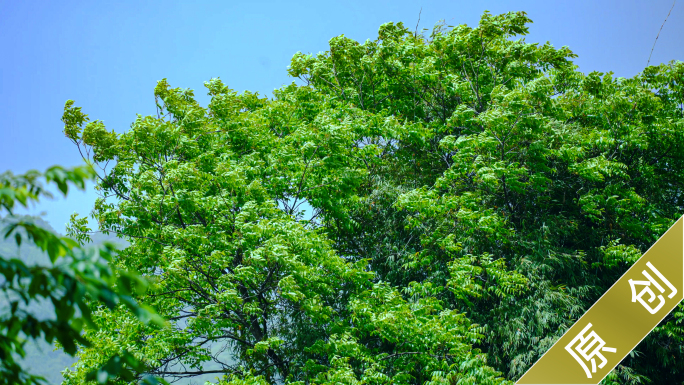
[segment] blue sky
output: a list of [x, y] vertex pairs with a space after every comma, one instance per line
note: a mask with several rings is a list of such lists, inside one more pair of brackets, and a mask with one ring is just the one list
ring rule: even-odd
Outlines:
[[[672, 4], [671, 0], [629, 1], [415, 1], [203, 1], [0, 1], [0, 141], [0, 172], [10, 169], [17, 174], [32, 169], [44, 170], [55, 164], [74, 166], [82, 163], [76, 148], [63, 136], [61, 118], [65, 101], [72, 98], [93, 119], [102, 120], [108, 128], [124, 132], [138, 113], [145, 115], [154, 113], [153, 89], [159, 79], [167, 78], [171, 86], [194, 89], [199, 102], [205, 107], [209, 101], [202, 83], [217, 76], [236, 91], [251, 90], [270, 97], [273, 89], [292, 82], [286, 71], [290, 59], [295, 52], [314, 53], [328, 50], [328, 39], [343, 34], [357, 40], [375, 39], [379, 25], [393, 20], [414, 27], [421, 9], [420, 28], [431, 28], [441, 18], [451, 25], [461, 24], [476, 25], [484, 10], [495, 14], [511, 11], [526, 11], [533, 22], [527, 42], [550, 42], [557, 47], [567, 45], [579, 56], [575, 61], [582, 71], [613, 71], [618, 76], [631, 77], [645, 67], [654, 40]], [[675, 6], [660, 35], [650, 64], [684, 59], [684, 2]], [[41, 203], [29, 213], [47, 212], [45, 218], [60, 233], [72, 212], [88, 214], [96, 196], [92, 192], [73, 192], [69, 197]]]

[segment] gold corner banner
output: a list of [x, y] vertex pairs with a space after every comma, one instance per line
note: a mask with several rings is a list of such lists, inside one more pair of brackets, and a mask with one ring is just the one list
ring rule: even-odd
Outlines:
[[528, 384], [545, 385], [566, 384], [597, 384], [641, 342], [684, 298], [684, 215], [666, 233], [579, 319], [515, 384]]

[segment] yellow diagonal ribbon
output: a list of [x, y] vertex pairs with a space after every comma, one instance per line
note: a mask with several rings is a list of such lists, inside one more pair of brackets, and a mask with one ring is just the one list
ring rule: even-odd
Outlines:
[[597, 384], [641, 342], [684, 298], [684, 217], [681, 217], [567, 332], [515, 383], [520, 384]]

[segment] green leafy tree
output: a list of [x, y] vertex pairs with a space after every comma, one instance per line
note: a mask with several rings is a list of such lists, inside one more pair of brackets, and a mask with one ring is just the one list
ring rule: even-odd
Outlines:
[[[43, 197], [52, 197], [42, 184], [41, 179], [54, 184], [66, 196], [70, 184], [84, 190], [86, 181], [94, 176], [92, 168], [84, 166], [71, 169], [54, 166], [42, 174], [36, 171], [30, 171], [23, 175], [13, 175], [10, 171], [0, 175], [0, 213], [6, 214], [2, 220], [4, 237], [13, 236], [17, 246], [26, 241], [36, 246], [48, 255], [51, 263], [46, 265], [28, 264], [19, 259], [0, 254], [0, 285], [2, 309], [0, 313], [0, 384], [37, 384], [45, 382], [44, 378], [29, 373], [20, 366], [15, 358], [25, 356], [25, 347], [28, 339], [57, 343], [67, 354], [76, 355], [78, 346], [91, 346], [82, 334], [84, 327], [96, 328], [92, 315], [93, 308], [125, 306], [140, 323], [163, 326], [164, 321], [147, 306], [139, 304], [132, 298], [133, 292], [145, 290], [148, 282], [141, 277], [122, 270], [112, 270], [108, 264], [115, 252], [112, 244], [105, 243], [101, 248], [91, 249], [82, 248], [74, 239], [59, 236], [39, 226], [31, 218], [14, 216], [13, 211], [18, 204], [25, 207]], [[132, 380], [136, 378], [137, 372], [146, 370], [132, 354], [126, 353], [113, 357], [101, 366], [91, 368], [87, 376], [98, 382], [103, 383], [115, 376]], [[53, 305], [53, 315], [46, 317], [34, 311], [36, 306], [47, 301]], [[147, 383], [154, 383], [155, 379], [148, 379]]]
[[[416, 35], [401, 23], [382, 24], [376, 40], [359, 43], [343, 36], [330, 39], [330, 51], [316, 55], [295, 54], [288, 73], [306, 83], [277, 89], [270, 100], [249, 92], [238, 94], [215, 78], [205, 84], [212, 98], [207, 109], [195, 102], [193, 91], [171, 88], [165, 79], [156, 86], [157, 116], [139, 116], [128, 131], [118, 134], [87, 118], [70, 100], [65, 108], [66, 133], [88, 160], [103, 165], [94, 213], [101, 230], [121, 235], [132, 243], [113, 259], [116, 265], [156, 280], [151, 292], [135, 297], [172, 321], [163, 331], [145, 326], [125, 312], [104, 308], [93, 314], [98, 328], [84, 334], [92, 345], [80, 352], [80, 366], [66, 375], [68, 384], [82, 383], [86, 372], [126, 346], [143, 359], [150, 373], [174, 379], [210, 374], [223, 375], [221, 383], [378, 384], [497, 384], [517, 380], [607, 288], [683, 213], [684, 104], [684, 63], [678, 62], [649, 67], [632, 79], [615, 78], [610, 74], [577, 72], [570, 49], [524, 42], [530, 20], [521, 12], [496, 15], [485, 13], [477, 27], [437, 25], [429, 36]], [[670, 316], [606, 379], [606, 383], [676, 383], [684, 380], [681, 307]], [[211, 361], [218, 369], [205, 369]]]

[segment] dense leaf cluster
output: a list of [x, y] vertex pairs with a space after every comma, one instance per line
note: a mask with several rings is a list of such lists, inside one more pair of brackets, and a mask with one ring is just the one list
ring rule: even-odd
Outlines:
[[[238, 94], [216, 79], [205, 83], [212, 101], [206, 109], [196, 102], [192, 91], [173, 88], [163, 79], [155, 88], [158, 116], [139, 116], [126, 133], [109, 132], [100, 121], [92, 122], [70, 101], [65, 108], [65, 133], [91, 161], [103, 166], [94, 214], [102, 230], [125, 236], [132, 244], [114, 258], [117, 266], [148, 276], [156, 283], [140, 300], [170, 320], [171, 325], [162, 329], [141, 324], [125, 308], [96, 310], [97, 329], [85, 334], [92, 346], [81, 351], [79, 366], [67, 375], [69, 385], [83, 382], [85, 370], [128, 348], [145, 361], [150, 373], [174, 379], [214, 374], [229, 384], [295, 383], [300, 384], [501, 384], [518, 379], [586, 309], [684, 212], [684, 63], [676, 62], [647, 68], [633, 79], [615, 78], [610, 74], [577, 72], [570, 49], [524, 42], [530, 20], [521, 12], [493, 16], [485, 12], [478, 27], [438, 25], [429, 36], [418, 35], [399, 23], [382, 24], [377, 40], [360, 43], [342, 36], [331, 39], [329, 51], [316, 55], [295, 54], [288, 73], [306, 83], [277, 89], [270, 100], [249, 92]], [[677, 383], [684, 380], [682, 310], [680, 306], [604, 382], [608, 383]]]
[[[82, 248], [75, 239], [59, 236], [37, 224], [32, 218], [13, 215], [17, 204], [25, 207], [43, 197], [52, 197], [51, 193], [45, 189], [42, 181], [55, 184], [65, 196], [71, 185], [84, 190], [86, 181], [95, 176], [91, 167], [83, 166], [70, 169], [54, 166], [43, 173], [33, 170], [19, 176], [7, 171], [0, 175], [0, 213], [0, 228], [5, 239], [11, 236], [18, 247], [25, 241], [47, 254], [50, 264], [32, 264], [8, 255], [0, 255], [0, 384], [15, 385], [45, 383], [45, 379], [25, 370], [17, 361], [17, 356], [25, 358], [27, 341], [31, 340], [57, 344], [68, 354], [74, 356], [79, 346], [88, 347], [91, 343], [81, 334], [85, 326], [94, 331], [98, 326], [93, 322], [92, 307], [113, 308], [124, 305], [140, 323], [146, 324], [151, 322], [162, 327], [165, 322], [147, 306], [138, 304], [133, 297], [136, 291], [141, 292], [149, 285], [144, 278], [123, 270], [112, 269], [109, 263], [115, 251], [112, 244], [106, 243], [100, 248]], [[134, 380], [146, 367], [128, 351], [110, 357], [100, 365], [89, 368], [84, 376], [103, 384], [112, 377]], [[39, 314], [40, 305], [47, 302], [53, 305], [51, 315]], [[156, 383], [155, 379], [149, 379], [148, 383]]]

